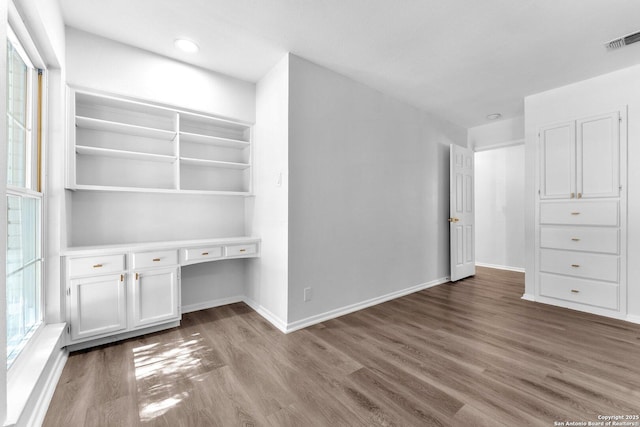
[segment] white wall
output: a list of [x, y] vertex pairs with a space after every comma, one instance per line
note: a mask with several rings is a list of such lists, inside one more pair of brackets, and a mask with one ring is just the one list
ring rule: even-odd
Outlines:
[[236, 260], [226, 260], [218, 262], [209, 262], [181, 267], [181, 305], [183, 313], [225, 304], [242, 301], [244, 292], [243, 288], [237, 285], [239, 281], [244, 282], [247, 260], [238, 259]]
[[[414, 287], [449, 276], [448, 210], [449, 184], [449, 143], [466, 144], [466, 131], [447, 123], [332, 71], [292, 55], [290, 59], [289, 116], [289, 324]], [[303, 289], [312, 287], [313, 300], [303, 303]]]
[[[628, 212], [628, 313], [640, 322], [640, 221], [640, 185], [640, 153], [640, 65], [618, 71], [531, 96], [525, 98], [526, 177], [525, 225], [526, 229], [526, 271], [534, 271], [534, 208], [535, 196], [538, 187], [535, 178], [534, 162], [536, 154], [537, 132], [540, 126], [552, 122], [560, 121], [618, 109], [622, 106], [628, 105]], [[532, 274], [526, 274], [526, 294], [534, 295], [534, 278]]]
[[468, 129], [468, 147], [476, 151], [480, 151], [485, 149], [522, 143], [524, 138], [524, 116], [506, 119], [480, 126], [475, 127]]
[[248, 300], [252, 306], [283, 330], [287, 324], [288, 272], [288, 192], [289, 120], [289, 56], [287, 55], [265, 76], [257, 83], [256, 106], [256, 124], [254, 128], [254, 190], [256, 197], [247, 199], [247, 214], [248, 234], [262, 237], [261, 257], [250, 261], [251, 268], [245, 292]]
[[118, 244], [156, 241], [244, 236], [244, 201], [242, 197], [228, 196], [170, 195], [147, 193], [107, 193], [87, 191], [79, 191], [72, 194], [72, 212], [73, 218], [70, 233], [70, 242], [72, 246], [80, 246], [102, 244]]
[[524, 251], [525, 247], [524, 224], [524, 184], [525, 174], [524, 170], [525, 150], [524, 144], [483, 151], [475, 153], [475, 204], [476, 246], [476, 263], [487, 266], [519, 270], [524, 271]]
[[241, 80], [190, 65], [75, 29], [68, 27], [66, 35], [67, 63], [67, 77], [70, 85], [94, 89], [169, 105], [249, 122], [255, 122], [255, 84]]

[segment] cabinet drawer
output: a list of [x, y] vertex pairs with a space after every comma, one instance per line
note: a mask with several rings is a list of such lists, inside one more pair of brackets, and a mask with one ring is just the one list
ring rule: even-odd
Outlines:
[[582, 279], [543, 273], [540, 276], [540, 294], [547, 297], [556, 298], [568, 301], [616, 310], [619, 308], [618, 301], [618, 284], [603, 283]]
[[215, 246], [213, 247], [209, 247], [189, 248], [183, 250], [184, 258], [184, 262], [203, 261], [217, 259], [223, 257], [223, 250], [221, 246]]
[[132, 254], [132, 268], [137, 269], [164, 266], [169, 266], [178, 264], [177, 250], [167, 250], [165, 251], [160, 251], [140, 252]]
[[115, 255], [107, 255], [76, 258], [72, 258], [68, 260], [69, 272], [69, 276], [74, 277], [90, 275], [95, 275], [125, 271], [125, 254], [117, 254]]
[[599, 252], [613, 254], [618, 254], [619, 250], [619, 229], [611, 228], [564, 227], [545, 227], [541, 227], [540, 246], [544, 248], [573, 250], [580, 251]]
[[541, 203], [540, 208], [540, 224], [573, 225], [587, 225], [610, 226], [618, 226], [618, 201], [594, 202], [577, 202], [547, 203]]
[[585, 253], [579, 252], [542, 249], [540, 259], [540, 270], [546, 272], [575, 276], [597, 280], [618, 282], [619, 258], [614, 255], [606, 255]]
[[257, 244], [251, 243], [252, 244], [240, 245], [231, 245], [225, 247], [225, 256], [229, 257], [242, 256], [252, 255], [257, 253]]

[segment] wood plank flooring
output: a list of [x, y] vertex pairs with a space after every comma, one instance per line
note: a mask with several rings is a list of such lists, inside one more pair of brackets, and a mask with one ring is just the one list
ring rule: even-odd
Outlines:
[[286, 335], [281, 333], [242, 303], [186, 314], [179, 328], [81, 352], [70, 354], [43, 425], [59, 427], [88, 426], [403, 426], [554, 426], [554, 422], [597, 421], [599, 415], [640, 415], [640, 326], [597, 316], [521, 300], [523, 289], [523, 274], [480, 268], [476, 276], [453, 284], [442, 285]]

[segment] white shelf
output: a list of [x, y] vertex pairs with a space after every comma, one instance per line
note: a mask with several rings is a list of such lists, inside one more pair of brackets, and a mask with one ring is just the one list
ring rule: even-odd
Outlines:
[[229, 169], [243, 170], [249, 168], [250, 166], [249, 164], [243, 163], [228, 162], [209, 160], [200, 159], [184, 157], [180, 157], [180, 161], [182, 164], [198, 166], [205, 166]]
[[202, 195], [217, 195], [234, 196], [253, 197], [253, 194], [249, 192], [238, 191], [208, 190], [171, 189], [165, 188], [128, 187], [107, 186], [91, 185], [78, 185], [74, 188], [71, 188], [72, 191], [85, 191], [108, 192], [125, 192], [148, 193], [177, 194]]
[[158, 162], [163, 163], [172, 163], [176, 161], [176, 157], [172, 156], [155, 154], [130, 151], [110, 149], [95, 147], [76, 145], [75, 149], [77, 154], [84, 155], [102, 156], [109, 157]]
[[76, 116], [76, 126], [82, 128], [117, 133], [128, 135], [132, 135], [171, 141], [175, 139], [176, 133], [175, 131], [147, 127], [118, 122], [110, 121], [88, 117]]
[[217, 146], [234, 148], [243, 149], [250, 146], [249, 142], [238, 140], [232, 139], [199, 134], [187, 132], [180, 132], [180, 138], [181, 142], [190, 142], [204, 144], [208, 144]]
[[70, 148], [67, 159], [69, 169], [66, 188], [73, 190], [245, 196], [250, 196], [252, 188], [252, 164], [251, 124], [201, 114], [135, 100], [71, 89], [69, 115]]

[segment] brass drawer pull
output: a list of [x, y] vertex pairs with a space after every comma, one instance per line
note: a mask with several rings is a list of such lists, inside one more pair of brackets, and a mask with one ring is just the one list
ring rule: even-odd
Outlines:
[[160, 260], [160, 258], [155, 258], [154, 257], [153, 262], [159, 262]]
[[100, 268], [104, 266], [101, 264], [96, 264], [92, 266], [94, 267], [92, 268]]
[[246, 249], [240, 249], [239, 252], [246, 252]]
[[579, 212], [571, 212], [571, 215], [578, 215], [581, 213]]
[[570, 193], [570, 197], [571, 199], [575, 198], [575, 193], [571, 192], [573, 193]]
[[580, 238], [571, 238], [571, 240], [575, 242], [580, 241]]
[[571, 267], [575, 268], [579, 268], [581, 266], [577, 264], [572, 264]]
[[577, 193], [577, 198], [580, 199], [582, 198], [582, 193]]
[[207, 252], [202, 252], [202, 254], [200, 255], [205, 256], [210, 254]]
[[576, 289], [571, 289], [571, 293], [579, 293], [580, 291]]

